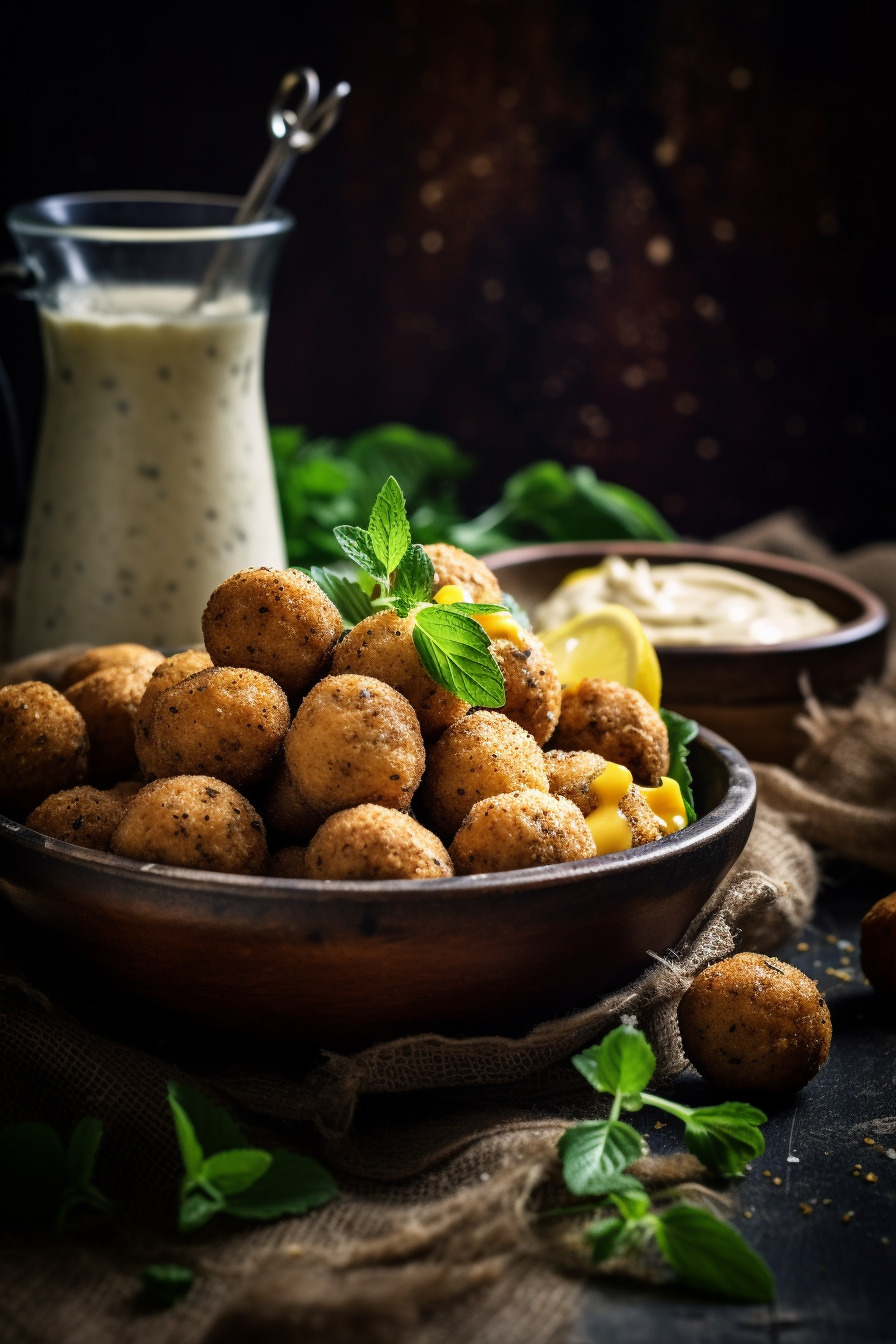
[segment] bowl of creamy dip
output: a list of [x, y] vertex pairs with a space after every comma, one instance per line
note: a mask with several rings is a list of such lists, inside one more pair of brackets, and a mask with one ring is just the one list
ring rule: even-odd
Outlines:
[[807, 741], [796, 722], [809, 691], [823, 702], [848, 703], [863, 682], [880, 674], [885, 662], [888, 613], [883, 603], [866, 588], [830, 570], [764, 553], [697, 543], [579, 542], [532, 545], [485, 557], [503, 586], [529, 613], [536, 631], [557, 630], [573, 619], [613, 602], [634, 611], [658, 653], [663, 680], [663, 704], [719, 732], [753, 759], [791, 764]]

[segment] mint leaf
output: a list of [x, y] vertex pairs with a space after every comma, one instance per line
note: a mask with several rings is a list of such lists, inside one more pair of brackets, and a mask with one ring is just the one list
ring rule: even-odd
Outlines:
[[729, 1102], [716, 1106], [695, 1109], [685, 1120], [685, 1140], [690, 1151], [712, 1170], [727, 1178], [741, 1176], [747, 1163], [765, 1151], [765, 1139], [758, 1126], [766, 1121], [768, 1117], [760, 1110], [742, 1102]]
[[95, 1162], [104, 1127], [99, 1119], [83, 1118], [77, 1125], [69, 1141], [66, 1158], [68, 1180], [75, 1186], [89, 1186], [92, 1180]]
[[771, 1302], [775, 1297], [775, 1284], [771, 1271], [762, 1259], [733, 1228], [704, 1210], [679, 1204], [658, 1217], [655, 1229], [655, 1236], [658, 1247], [678, 1278], [687, 1285], [701, 1291], [742, 1301]]
[[168, 1082], [169, 1103], [176, 1103], [189, 1120], [195, 1140], [204, 1156], [231, 1149], [246, 1147], [245, 1136], [237, 1124], [223, 1108], [215, 1104], [201, 1092], [187, 1084]]
[[434, 582], [434, 565], [426, 552], [421, 545], [412, 545], [407, 549], [394, 574], [392, 589], [393, 604], [399, 615], [406, 617], [414, 607], [431, 599]]
[[591, 1224], [582, 1234], [591, 1247], [593, 1261], [598, 1262], [608, 1259], [619, 1251], [630, 1234], [630, 1227], [624, 1219], [614, 1217], [601, 1219]]
[[523, 629], [527, 631], [532, 631], [532, 623], [528, 614], [517, 600], [510, 593], [502, 592], [502, 600], [505, 607]]
[[649, 1211], [651, 1203], [650, 1197], [641, 1183], [636, 1181], [632, 1176], [627, 1179], [633, 1184], [614, 1190], [609, 1195], [610, 1201], [626, 1219], [635, 1220], [643, 1218]]
[[283, 1150], [275, 1150], [271, 1153], [272, 1163], [267, 1172], [244, 1193], [230, 1197], [227, 1201], [227, 1212], [238, 1217], [262, 1220], [273, 1219], [287, 1214], [298, 1215], [329, 1202], [338, 1194], [338, 1189], [333, 1179], [321, 1165], [312, 1159]]
[[194, 1231], [204, 1225], [216, 1214], [224, 1210], [225, 1204], [223, 1197], [213, 1198], [209, 1195], [195, 1192], [183, 1198], [179, 1209], [178, 1224], [179, 1231], [184, 1232]]
[[575, 1194], [604, 1193], [599, 1187], [606, 1177], [622, 1171], [641, 1156], [642, 1148], [640, 1137], [632, 1127], [619, 1121], [604, 1120], [579, 1124], [567, 1130], [558, 1143], [564, 1178], [568, 1188]]
[[[643, 1033], [636, 1028], [623, 1024], [611, 1031], [600, 1043], [573, 1057], [572, 1063], [597, 1091], [615, 1094], [637, 1094], [648, 1084], [656, 1068], [655, 1055]], [[635, 1104], [629, 1109], [639, 1109], [637, 1099], [633, 1097]]]
[[389, 573], [380, 561], [373, 548], [369, 534], [366, 530], [355, 526], [339, 526], [334, 529], [334, 535], [343, 553], [370, 576], [383, 583], [387, 582]]
[[668, 777], [672, 778], [680, 787], [688, 821], [692, 822], [697, 819], [692, 790], [692, 776], [688, 763], [688, 745], [697, 735], [699, 730], [697, 722], [662, 707], [659, 712], [666, 726], [669, 738], [670, 763]]
[[271, 1154], [263, 1150], [243, 1148], [225, 1151], [213, 1155], [204, 1162], [197, 1178], [203, 1185], [210, 1184], [225, 1197], [241, 1193], [257, 1182], [270, 1168], [272, 1161]]
[[368, 540], [387, 578], [398, 566], [411, 544], [411, 532], [407, 517], [404, 495], [395, 478], [390, 476], [381, 489], [373, 506], [368, 526]]
[[505, 703], [504, 677], [489, 650], [490, 638], [478, 623], [445, 607], [435, 605], [423, 608], [417, 615], [413, 635], [414, 643], [424, 667], [438, 684], [474, 707], [501, 708]]
[[143, 1288], [139, 1303], [144, 1309], [165, 1309], [173, 1306], [186, 1295], [195, 1280], [195, 1272], [186, 1266], [170, 1263], [149, 1264], [143, 1269], [141, 1277]]
[[310, 576], [337, 608], [347, 629], [375, 613], [374, 609], [368, 596], [357, 581], [351, 580], [328, 569], [312, 566], [309, 571]]
[[608, 1197], [608, 1196], [633, 1194], [644, 1189], [643, 1185], [633, 1176], [623, 1171], [614, 1171], [603, 1177], [595, 1177], [589, 1181], [588, 1194], [595, 1198]]
[[197, 1178], [202, 1168], [204, 1155], [190, 1118], [172, 1092], [169, 1084], [169, 1104], [174, 1120], [175, 1130], [187, 1178], [192, 1181]]

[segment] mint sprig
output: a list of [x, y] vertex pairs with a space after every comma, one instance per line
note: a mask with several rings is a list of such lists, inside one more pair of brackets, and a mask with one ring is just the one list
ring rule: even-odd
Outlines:
[[697, 819], [692, 790], [692, 774], [688, 765], [688, 746], [698, 734], [699, 728], [696, 722], [671, 710], [660, 708], [659, 713], [666, 726], [669, 739], [670, 763], [668, 776], [677, 782], [680, 788], [688, 822], [693, 822]]
[[156, 1263], [145, 1266], [141, 1273], [142, 1291], [136, 1305], [145, 1310], [165, 1310], [177, 1304], [189, 1291], [195, 1280], [195, 1271], [187, 1266], [174, 1263]]
[[425, 669], [435, 681], [469, 704], [487, 708], [501, 708], [506, 700], [503, 676], [490, 651], [490, 638], [480, 625], [450, 605], [425, 606], [418, 612], [413, 632], [413, 641]]
[[108, 1216], [113, 1204], [94, 1184], [94, 1169], [102, 1134], [102, 1123], [97, 1118], [83, 1118], [76, 1126], [66, 1146], [51, 1124], [29, 1120], [0, 1129], [0, 1187], [3, 1191], [2, 1218], [13, 1225], [45, 1226], [51, 1224], [57, 1232], [65, 1231], [86, 1217]]
[[180, 1187], [179, 1230], [188, 1233], [201, 1227], [219, 1212], [250, 1219], [269, 1220], [289, 1214], [299, 1215], [330, 1201], [339, 1192], [331, 1176], [315, 1161], [278, 1148], [270, 1151], [249, 1147], [240, 1129], [227, 1113], [195, 1089], [182, 1084], [169, 1083], [168, 1097], [185, 1171]]

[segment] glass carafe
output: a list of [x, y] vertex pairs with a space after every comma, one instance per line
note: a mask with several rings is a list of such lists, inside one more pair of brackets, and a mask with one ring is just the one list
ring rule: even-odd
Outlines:
[[232, 226], [237, 200], [163, 193], [92, 193], [48, 198], [12, 210], [8, 222], [31, 280], [28, 293], [38, 304], [46, 365], [45, 399], [17, 599], [13, 652], [18, 655], [73, 641], [96, 643], [135, 641], [162, 648], [199, 641], [202, 609], [213, 588], [232, 572], [249, 565], [286, 565], [263, 395], [263, 362], [270, 284], [280, 246], [294, 220], [280, 209], [251, 224]]

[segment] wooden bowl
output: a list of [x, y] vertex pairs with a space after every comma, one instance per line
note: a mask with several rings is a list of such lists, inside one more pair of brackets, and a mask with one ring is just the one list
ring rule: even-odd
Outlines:
[[0, 817], [0, 887], [17, 908], [65, 943], [66, 953], [152, 1003], [214, 1028], [245, 1035], [348, 1049], [416, 1031], [434, 1030], [455, 1034], [522, 1031], [543, 1019], [585, 1007], [605, 992], [628, 982], [648, 965], [650, 951], [661, 953], [674, 945], [741, 852], [752, 826], [756, 783], [742, 755], [715, 735], [704, 731], [692, 747], [698, 820], [685, 830], [641, 849], [549, 867], [431, 881], [323, 882], [226, 875], [136, 862], [72, 846]]
[[731, 741], [751, 759], [790, 765], [807, 743], [794, 721], [804, 705], [803, 684], [822, 702], [848, 703], [864, 682], [881, 674], [886, 656], [888, 613], [883, 603], [867, 589], [845, 577], [809, 564], [752, 551], [694, 543], [578, 542], [538, 544], [485, 557], [503, 587], [531, 612], [574, 569], [595, 565], [608, 555], [647, 559], [653, 563], [696, 562], [722, 565], [748, 573], [797, 596], [809, 598], [841, 624], [832, 632], [785, 644], [757, 646], [661, 646], [657, 648], [663, 679], [663, 705], [694, 719]]

